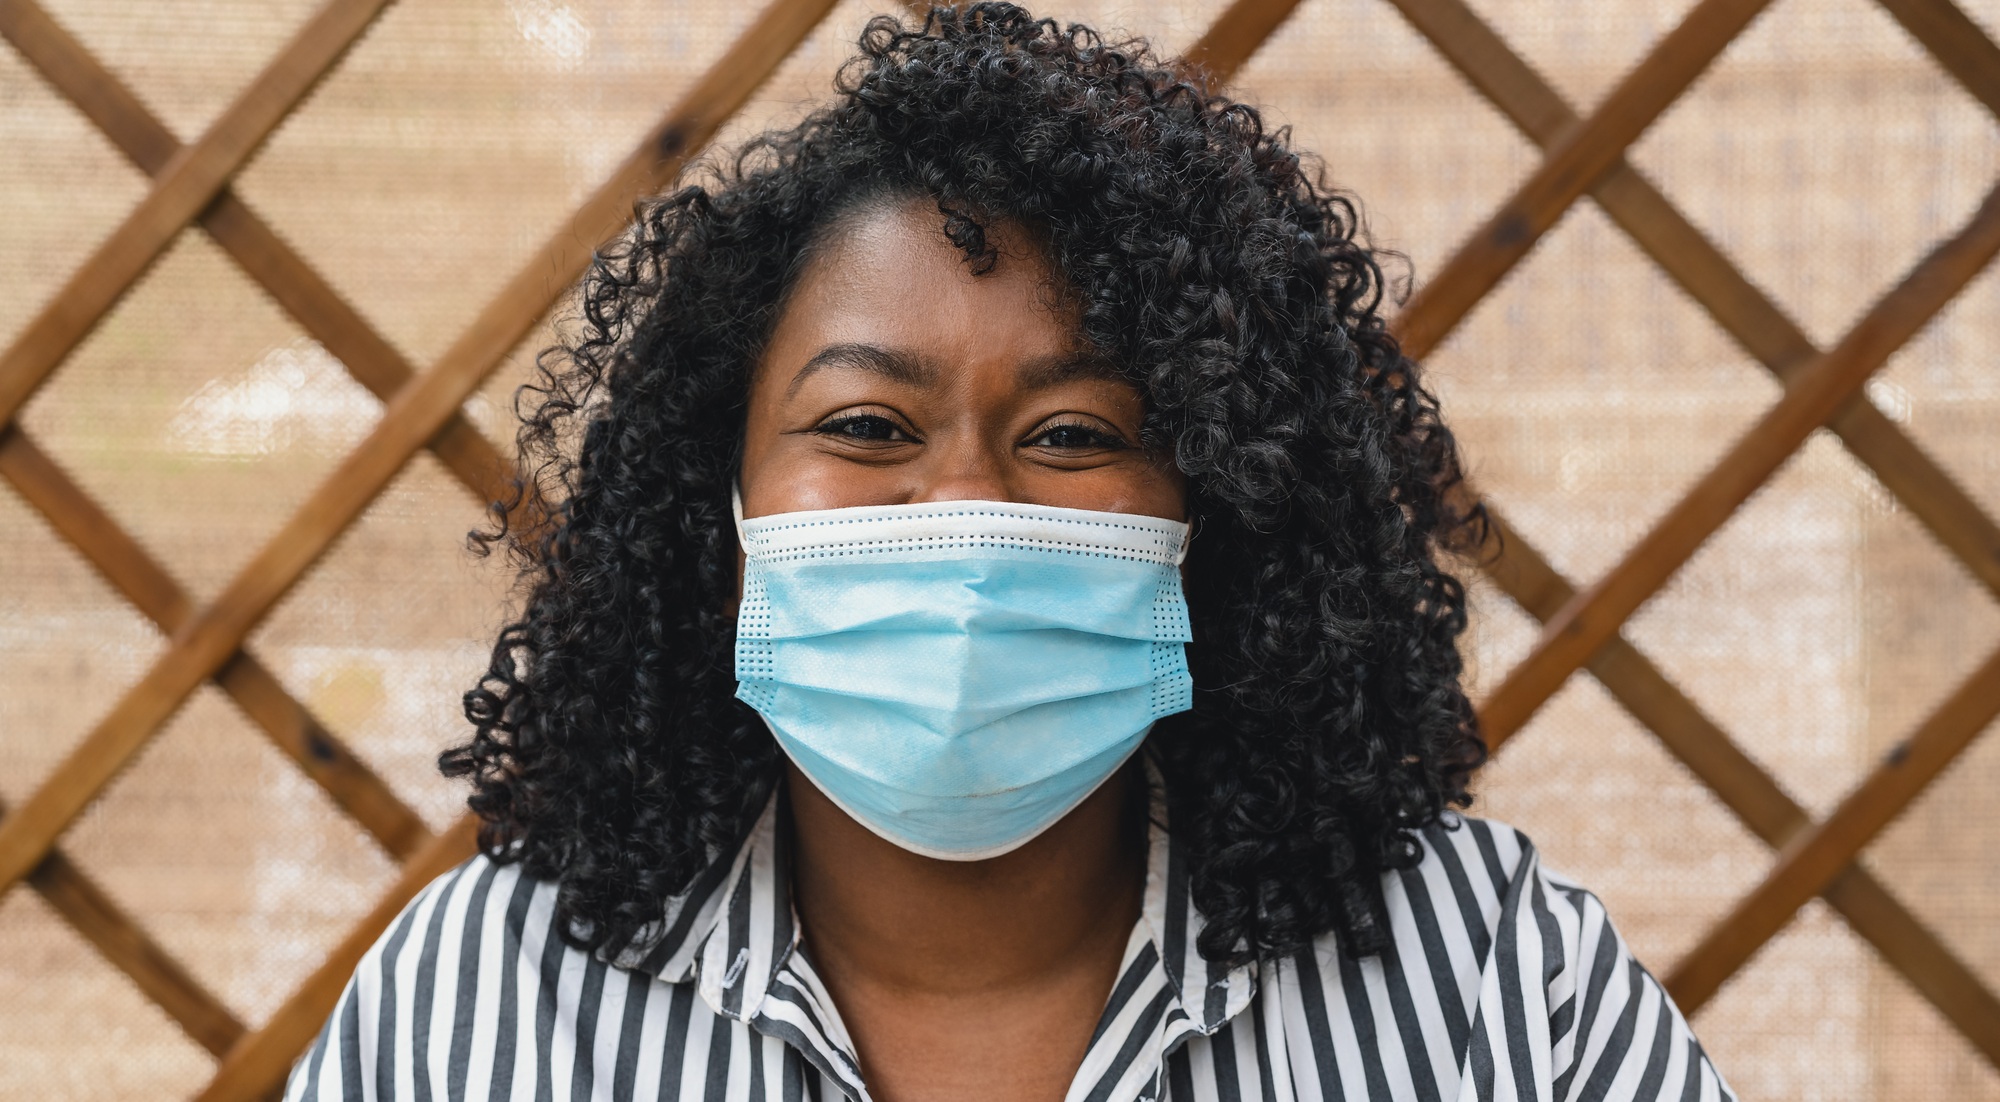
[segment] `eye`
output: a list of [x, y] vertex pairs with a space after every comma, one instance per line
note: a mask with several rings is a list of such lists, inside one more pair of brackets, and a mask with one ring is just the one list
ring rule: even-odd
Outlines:
[[1028, 445], [1067, 451], [1095, 451], [1123, 449], [1128, 445], [1119, 435], [1093, 425], [1079, 422], [1061, 422], [1044, 428], [1040, 433], [1027, 441]]
[[849, 414], [832, 418], [818, 425], [812, 430], [815, 434], [871, 443], [908, 442], [912, 437], [888, 417], [871, 414]]

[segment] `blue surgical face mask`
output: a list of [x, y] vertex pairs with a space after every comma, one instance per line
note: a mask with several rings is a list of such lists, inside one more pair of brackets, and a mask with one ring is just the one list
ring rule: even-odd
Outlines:
[[1156, 719], [1192, 707], [1184, 644], [1191, 638], [1179, 572], [1189, 526], [1153, 517], [984, 501], [958, 501], [775, 514], [737, 522], [746, 564], [736, 643], [737, 696], [759, 711], [794, 764], [847, 814], [883, 838], [922, 855], [951, 860], [982, 860], [1020, 847], [1079, 804], [1130, 758]]

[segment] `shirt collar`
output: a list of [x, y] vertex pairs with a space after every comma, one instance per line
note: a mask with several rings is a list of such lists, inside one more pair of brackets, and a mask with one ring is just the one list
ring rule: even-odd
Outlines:
[[[779, 982], [799, 943], [799, 926], [791, 900], [790, 831], [783, 800], [775, 792], [729, 861], [716, 863], [683, 894], [669, 901], [659, 936], [647, 951], [622, 953], [611, 963], [674, 983], [695, 983], [705, 1003], [718, 1015], [747, 1022], [755, 1020], [776, 987], [789, 992], [796, 984]], [[1191, 897], [1186, 855], [1168, 829], [1163, 780], [1150, 759], [1146, 763], [1149, 784], [1148, 861], [1140, 927], [1133, 934], [1150, 939], [1171, 1002], [1152, 1028], [1160, 1058], [1189, 1035], [1212, 1035], [1248, 1006], [1257, 989], [1256, 964], [1229, 967], [1204, 960], [1195, 947], [1204, 922]]]
[[1151, 761], [1147, 761], [1150, 801], [1147, 875], [1142, 912], [1170, 988], [1177, 993], [1178, 1008], [1194, 1031], [1204, 1036], [1214, 1033], [1248, 1005], [1257, 988], [1257, 966], [1253, 963], [1231, 967], [1205, 960], [1195, 947], [1206, 922], [1193, 902], [1185, 851], [1168, 830], [1163, 784]]
[[648, 974], [668, 983], [693, 983], [716, 1014], [744, 1021], [754, 1015], [800, 938], [790, 895], [789, 823], [780, 823], [786, 805], [775, 790], [758, 818], [728, 860], [715, 862], [683, 893], [668, 900], [662, 919], [632, 947], [614, 956], [598, 954], [617, 967]]

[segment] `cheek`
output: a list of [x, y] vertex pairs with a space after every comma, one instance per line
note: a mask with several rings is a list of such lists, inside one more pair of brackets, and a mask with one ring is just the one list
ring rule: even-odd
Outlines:
[[911, 487], [908, 472], [900, 469], [875, 469], [813, 453], [808, 447], [779, 447], [758, 469], [753, 480], [746, 471], [744, 486], [744, 515], [751, 518], [781, 513], [888, 504], [904, 499]]
[[1189, 520], [1186, 479], [1170, 460], [1154, 456], [1139, 470], [1130, 504], [1121, 510], [1183, 521]]

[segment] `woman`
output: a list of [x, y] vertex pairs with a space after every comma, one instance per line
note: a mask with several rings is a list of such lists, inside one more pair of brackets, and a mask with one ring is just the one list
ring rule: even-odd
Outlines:
[[1002, 4], [976, 4], [912, 28], [872, 21], [832, 103], [793, 130], [753, 141], [718, 184], [660, 200], [586, 282], [579, 336], [550, 358], [521, 442], [551, 509], [546, 524], [507, 535], [533, 586], [466, 707], [475, 734], [441, 763], [473, 784], [484, 853], [421, 893], [370, 954], [291, 1081], [288, 1098], [834, 1098], [917, 1100], [1729, 1097], [1670, 1000], [1628, 953], [1593, 896], [1545, 871], [1518, 832], [1455, 815], [1483, 750], [1460, 680], [1464, 593], [1439, 556], [1477, 544], [1478, 511], [1459, 508], [1455, 443], [1378, 313], [1384, 282], [1348, 199], [1326, 189], [1255, 111], [1181, 81], [1137, 42], [1112, 46]]

